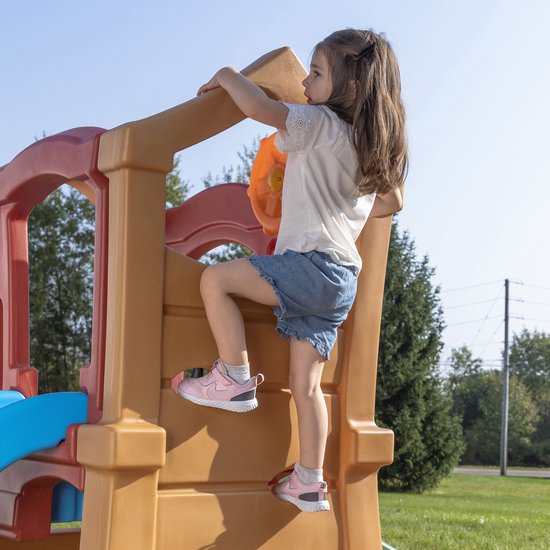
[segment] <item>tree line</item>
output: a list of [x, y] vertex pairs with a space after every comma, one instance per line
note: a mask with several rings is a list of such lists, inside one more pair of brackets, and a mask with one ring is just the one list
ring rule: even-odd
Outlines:
[[[435, 487], [462, 460], [471, 463], [494, 460], [486, 444], [489, 439], [485, 430], [501, 419], [491, 404], [499, 383], [496, 373], [483, 371], [479, 361], [472, 358], [465, 349], [453, 351], [453, 372], [448, 378], [443, 377], [438, 367], [443, 345], [442, 334], [445, 325], [438, 287], [433, 283], [434, 271], [427, 256], [417, 258], [414, 241], [408, 233], [400, 230], [396, 216], [392, 226], [382, 315], [376, 406], [376, 421], [379, 426], [388, 427], [395, 432], [395, 462], [380, 472], [380, 485], [384, 490], [421, 491]], [[78, 370], [90, 357], [94, 226], [94, 207], [76, 189], [59, 189], [33, 210], [29, 221], [29, 258], [31, 338], [31, 364], [39, 370], [39, 389], [40, 393], [78, 389]], [[538, 463], [535, 458], [547, 454], [550, 398], [535, 408], [532, 392], [542, 399], [544, 392], [540, 383], [540, 366], [518, 338], [512, 346], [511, 364], [523, 369], [523, 378], [512, 377], [511, 406], [515, 415], [514, 401], [520, 396], [526, 407], [510, 425], [517, 426], [517, 435], [510, 438], [512, 462], [529, 457], [533, 464]], [[204, 187], [234, 181], [247, 183], [259, 143], [257, 139], [239, 154], [240, 166], [223, 168], [222, 176], [209, 173], [201, 180]], [[191, 185], [180, 177], [180, 160], [176, 156], [173, 169], [167, 177], [167, 208], [181, 204], [189, 194]], [[211, 252], [202, 259], [207, 263], [220, 262], [252, 253], [234, 242]], [[527, 431], [539, 450], [524, 445]]]
[[[543, 332], [525, 330], [513, 336], [509, 356], [510, 381], [509, 392], [508, 462], [510, 466], [550, 467], [550, 335]], [[451, 370], [447, 382], [447, 389], [453, 401], [453, 412], [461, 419], [465, 448], [462, 460], [463, 464], [494, 465], [499, 463], [500, 449], [502, 393], [503, 383], [501, 371], [484, 369], [482, 360], [475, 357], [466, 346], [451, 351]]]

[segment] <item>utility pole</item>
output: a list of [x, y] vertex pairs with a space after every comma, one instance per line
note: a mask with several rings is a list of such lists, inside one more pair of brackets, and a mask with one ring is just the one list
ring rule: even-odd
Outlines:
[[508, 437], [508, 424], [509, 402], [509, 366], [508, 361], [509, 349], [509, 279], [505, 279], [505, 326], [504, 345], [503, 368], [503, 383], [502, 406], [501, 442], [500, 455], [500, 475], [503, 476], [507, 475], [507, 459]]

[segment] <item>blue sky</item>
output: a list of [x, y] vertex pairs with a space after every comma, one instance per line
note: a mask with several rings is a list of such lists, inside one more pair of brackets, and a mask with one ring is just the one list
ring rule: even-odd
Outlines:
[[[319, 0], [312, 5], [286, 0], [275, 2], [192, 2], [169, 0], [24, 1], [8, 0], [0, 4], [0, 60], [4, 79], [0, 88], [0, 165], [5, 164], [43, 132], [49, 135], [77, 126], [112, 127], [159, 112], [193, 97], [198, 87], [224, 64], [243, 68], [262, 54], [283, 45], [291, 46], [306, 66], [313, 45], [332, 31], [346, 27], [371, 27], [387, 34], [400, 60], [411, 156], [405, 209], [399, 216], [400, 229], [410, 231], [419, 257], [427, 254], [435, 270], [434, 283], [441, 286], [446, 323], [444, 359], [452, 347], [466, 344], [490, 366], [500, 358], [503, 336], [504, 278], [517, 282], [511, 285], [511, 332], [526, 328], [550, 331], [550, 185], [547, 164], [550, 148], [550, 2], [543, 0], [510, 1], [382, 1], [354, 0], [337, 3]], [[198, 186], [201, 177], [238, 162], [237, 151], [271, 129], [248, 120], [223, 134], [182, 153], [182, 176]]]

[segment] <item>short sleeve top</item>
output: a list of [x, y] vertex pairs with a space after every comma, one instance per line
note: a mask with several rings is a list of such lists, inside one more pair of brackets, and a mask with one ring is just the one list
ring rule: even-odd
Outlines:
[[352, 128], [327, 106], [286, 104], [289, 110], [286, 123], [286, 131], [279, 131], [274, 143], [280, 151], [289, 153], [286, 167], [282, 198], [282, 217], [275, 252], [280, 255], [286, 250], [305, 252], [316, 250], [329, 254], [336, 263], [354, 266], [361, 270], [361, 258], [354, 243], [366, 222], [375, 200], [375, 194], [360, 195], [356, 184], [357, 170], [357, 157], [353, 143]]

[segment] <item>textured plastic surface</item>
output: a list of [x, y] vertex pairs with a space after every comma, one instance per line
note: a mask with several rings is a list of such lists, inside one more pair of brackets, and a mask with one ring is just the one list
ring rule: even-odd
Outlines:
[[66, 431], [69, 425], [86, 422], [88, 396], [79, 392], [67, 392], [41, 395], [17, 401], [0, 409], [0, 432], [2, 439], [2, 445], [0, 449], [0, 471], [17, 460], [39, 450], [56, 446], [65, 438]]
[[21, 400], [25, 399], [24, 395], [17, 391], [4, 390], [0, 390], [0, 409], [6, 406]]

